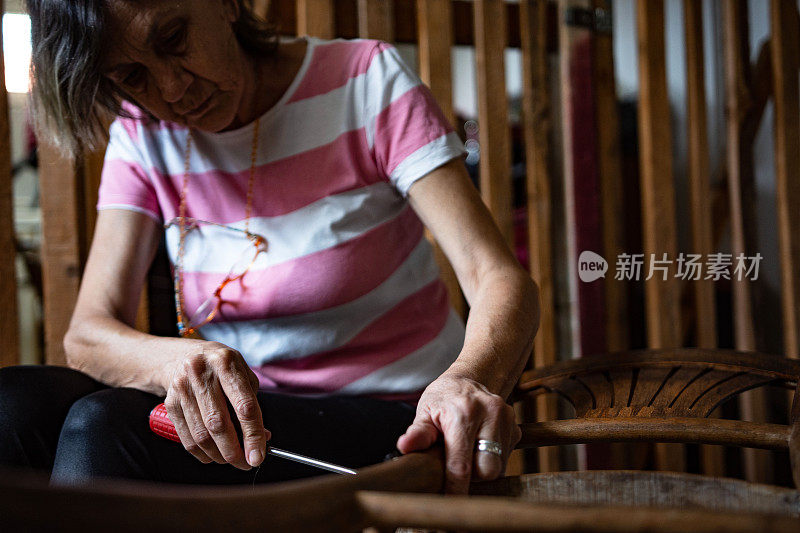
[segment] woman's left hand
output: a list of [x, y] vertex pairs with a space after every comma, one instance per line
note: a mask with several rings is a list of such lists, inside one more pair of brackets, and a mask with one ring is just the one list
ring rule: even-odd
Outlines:
[[[445, 373], [429, 385], [423, 393], [418, 404], [414, 422], [398, 440], [397, 447], [403, 454], [426, 449], [436, 442], [441, 434], [444, 438], [446, 473], [446, 493], [466, 494], [471, 476], [483, 480], [495, 479], [504, 472], [510, 453], [521, 439], [521, 431], [516, 423], [514, 410], [498, 395], [491, 392], [483, 385], [467, 377], [451, 375]], [[500, 444], [503, 452], [501, 456], [488, 452], [476, 452], [477, 439], [494, 441]]]

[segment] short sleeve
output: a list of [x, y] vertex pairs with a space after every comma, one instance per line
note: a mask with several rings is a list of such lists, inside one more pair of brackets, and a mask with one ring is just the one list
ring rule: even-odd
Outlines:
[[124, 209], [142, 213], [152, 218], [162, 224], [164, 219], [161, 214], [155, 189], [147, 171], [147, 166], [137, 145], [138, 131], [136, 120], [128, 118], [117, 118], [111, 125], [109, 133], [109, 141], [106, 151], [98, 195], [97, 209]]
[[369, 112], [366, 125], [367, 139], [371, 146], [378, 169], [387, 177], [402, 195], [406, 196], [411, 185], [416, 181], [443, 164], [466, 153], [463, 143], [444, 115], [429, 89], [411, 68], [406, 65], [393, 45], [379, 41], [371, 52], [367, 69], [366, 108]]

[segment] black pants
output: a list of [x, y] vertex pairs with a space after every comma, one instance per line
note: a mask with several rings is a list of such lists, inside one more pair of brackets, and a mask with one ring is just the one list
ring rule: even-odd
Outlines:
[[[0, 369], [0, 466], [29, 468], [51, 472], [51, 484], [80, 484], [94, 477], [116, 477], [176, 483], [205, 484], [261, 483], [319, 475], [324, 471], [268, 455], [259, 468], [243, 471], [227, 464], [203, 464], [177, 443], [156, 435], [149, 429], [148, 414], [163, 398], [132, 388], [111, 388], [78, 371], [57, 366], [15, 366]], [[356, 468], [380, 462], [395, 449], [395, 442], [413, 420], [415, 408], [407, 403], [352, 397], [307, 398], [259, 392], [258, 397], [265, 425], [272, 433], [271, 445], [345, 466]]]

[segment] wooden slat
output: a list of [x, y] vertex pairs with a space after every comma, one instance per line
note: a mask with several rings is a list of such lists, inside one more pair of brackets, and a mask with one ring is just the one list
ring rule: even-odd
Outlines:
[[[659, 259], [666, 253], [668, 258], [676, 258], [677, 246], [674, 188], [672, 170], [672, 144], [670, 122], [670, 111], [666, 79], [664, 26], [664, 8], [661, 0], [637, 2], [637, 22], [640, 99], [638, 112], [643, 233], [643, 248], [646, 258], [655, 257]], [[671, 268], [666, 280], [657, 275], [645, 282], [647, 338], [649, 348], [672, 348], [680, 346], [680, 305], [678, 288]], [[659, 469], [685, 470], [684, 450], [673, 446], [660, 445], [655, 449]]]
[[[663, 1], [657, 0], [650, 2], [638, 2], [637, 9], [639, 52], [639, 74], [640, 86], [639, 119], [640, 169], [642, 184], [642, 213], [644, 228], [644, 251], [648, 260], [650, 254], [655, 254], [658, 260], [665, 252], [669, 258], [675, 259], [677, 247], [675, 205], [672, 170], [672, 146], [669, 102], [666, 82]], [[671, 275], [665, 281], [658, 274], [645, 283], [648, 345], [651, 349], [680, 347], [680, 309], [676, 285]]]
[[77, 298], [80, 280], [83, 253], [84, 219], [85, 209], [81, 174], [73, 161], [65, 160], [51, 145], [39, 144], [39, 172], [43, 239], [42, 250], [43, 302], [45, 349], [45, 361], [49, 364], [62, 365], [66, 363], [62, 344]]
[[[0, 31], [0, 248], [3, 252], [0, 258], [0, 299], [3, 303], [4, 318], [0, 323], [0, 367], [19, 363], [19, 343], [16, 276], [15, 263], [16, 251], [14, 235], [13, 204], [13, 192], [11, 170], [11, 156], [8, 99], [5, 87], [4, 65], [2, 50], [2, 31]], [[3, 2], [0, 0], [0, 13], [3, 13]]]
[[358, 14], [358, 23], [359, 35], [363, 38], [377, 39], [389, 42], [394, 40], [394, 0], [358, 0], [357, 4]]
[[[709, 163], [708, 155], [709, 151], [706, 114], [702, 4], [691, 0], [683, 0], [685, 34], [687, 74], [688, 145], [692, 243], [693, 252], [704, 256], [712, 252], [711, 217]], [[702, 348], [713, 349], [717, 347], [716, 318], [713, 281], [707, 280], [693, 281], [695, 298], [697, 337], [697, 345]]]
[[[692, 251], [705, 257], [712, 252], [711, 211], [711, 194], [709, 181], [708, 139], [706, 113], [702, 3], [690, 0], [683, 0], [687, 77], [687, 83], [689, 184]], [[716, 310], [713, 281], [702, 279], [692, 281], [694, 290], [695, 320], [698, 347], [712, 349], [717, 348]], [[717, 476], [724, 475], [724, 457], [722, 448], [704, 446], [701, 450], [702, 469], [705, 474]]]
[[700, 443], [709, 442], [717, 444], [780, 450], [788, 447], [790, 429], [787, 425], [745, 422], [737, 420], [682, 417], [621, 417], [617, 418], [594, 418], [559, 420], [550, 422], [521, 424], [522, 437], [518, 447], [542, 446], [594, 442], [618, 442], [623, 441]]
[[575, 267], [583, 251], [590, 251], [603, 254], [603, 236], [600, 189], [593, 63], [593, 33], [589, 28], [568, 24], [566, 20], [568, 9], [589, 9], [592, 0], [559, 0], [559, 44], [562, 134], [563, 144], [563, 179], [565, 224], [570, 304], [569, 309], [573, 357], [605, 352], [607, 348], [605, 331], [605, 280], [599, 279], [590, 283], [582, 282]]
[[633, 396], [630, 404], [638, 409], [649, 407], [673, 369], [667, 366], [659, 367], [651, 367], [639, 368], [636, 385]]
[[452, 9], [450, 0], [417, 0], [418, 54], [418, 66], [420, 78], [427, 84], [440, 106], [445, 116], [450, 123], [455, 125], [455, 117], [452, 105], [452, 80], [451, 49], [453, 41]]
[[296, 30], [298, 36], [308, 35], [324, 39], [331, 39], [335, 37], [335, 25], [334, 4], [333, 0], [297, 0], [296, 9]]
[[[474, 46], [473, 2], [469, 0], [451, 0], [454, 25], [454, 44], [461, 46]], [[414, 17], [410, 15], [417, 0], [394, 0], [395, 5], [394, 34], [394, 42], [412, 44], [416, 43], [418, 31]], [[353, 38], [358, 37], [357, 0], [335, 0], [334, 26], [337, 37]], [[269, 7], [270, 17], [279, 22], [281, 35], [294, 35], [298, 15], [296, 0], [270, 0]], [[519, 27], [515, 24], [509, 27], [503, 39], [509, 47], [520, 48]], [[515, 3], [507, 2], [505, 8], [507, 20], [519, 20], [519, 6]], [[554, 52], [556, 44], [552, 38], [548, 43], [549, 50]], [[555, 14], [555, 9], [550, 9], [551, 19]]]
[[775, 161], [781, 273], [782, 284], [781, 288], [785, 354], [796, 359], [800, 355], [800, 266], [800, 237], [796, 234], [800, 225], [800, 108], [798, 104], [798, 70], [800, 66], [800, 41], [796, 2], [788, 0], [772, 0], [770, 11], [772, 34], [773, 84], [775, 107]]
[[[452, 23], [443, 21], [452, 21], [451, 1], [447, 0], [417, 0], [417, 26], [419, 30], [418, 67], [420, 78], [430, 89], [448, 121], [455, 126], [455, 118], [452, 105], [452, 76], [451, 65]], [[439, 246], [435, 242], [434, 253], [449, 295], [451, 304], [455, 310], [462, 318], [466, 318], [466, 304], [453, 268]], [[434, 243], [432, 235], [426, 230], [426, 237]]]
[[[548, 7], [547, 0], [522, 0], [519, 5], [523, 84], [522, 121], [526, 158], [528, 244], [531, 275], [539, 286], [540, 304], [540, 324], [534, 346], [534, 366], [545, 366], [556, 362], [556, 331], [554, 309], [551, 230], [552, 207], [550, 158], [552, 151], [550, 134], [552, 129], [547, 43], [550, 32], [547, 15]], [[545, 395], [537, 398], [536, 415], [539, 421], [556, 419], [558, 414], [556, 397]], [[539, 470], [543, 472], [559, 470], [558, 447], [539, 448]]]
[[[736, 0], [726, 0], [723, 6], [723, 18], [726, 106], [727, 168], [731, 234], [731, 251], [734, 257], [755, 248], [755, 226], [752, 200], [754, 188], [752, 145], [746, 144], [743, 135], [744, 124], [749, 113], [750, 97], [750, 71], [749, 32], [747, 21], [747, 5]], [[734, 328], [734, 343], [737, 350], [752, 351], [757, 349], [755, 325], [752, 306], [751, 281], [731, 279], [733, 302]], [[768, 482], [771, 469], [768, 455], [745, 450], [745, 476], [750, 481]], [[740, 396], [742, 416], [745, 420], [765, 421], [765, 400], [762, 392], [752, 392]]]
[[[597, 155], [601, 197], [601, 205], [603, 232], [603, 253], [612, 266], [617, 256], [624, 251], [624, 225], [625, 217], [622, 197], [623, 187], [620, 160], [618, 104], [614, 72], [613, 47], [612, 32], [596, 32], [594, 38], [594, 83], [597, 124]], [[628, 311], [626, 283], [615, 279], [614, 275], [607, 274], [604, 280], [606, 320], [606, 341], [608, 351], [620, 351], [629, 348], [628, 333]], [[596, 9], [601, 9], [610, 15], [612, 7], [610, 0], [592, 0], [592, 6]]]
[[[731, 224], [731, 250], [734, 257], [740, 253], [746, 253], [748, 242], [745, 228], [743, 199], [745, 195], [743, 188], [749, 188], [752, 180], [752, 166], [751, 147], [745, 146], [741, 137], [741, 125], [748, 111], [749, 89], [749, 54], [746, 6], [735, 0], [726, 0], [724, 7], [724, 33], [727, 133], [727, 169]], [[753, 314], [751, 304], [750, 281], [738, 282], [731, 280], [733, 291], [735, 342], [736, 348], [742, 350], [756, 350], [756, 344]]]
[[481, 194], [508, 245], [513, 247], [510, 134], [508, 123], [508, 106], [505, 81], [504, 56], [504, 45], [506, 33], [505, 6], [503, 0], [476, 0], [474, 4], [474, 22], [475, 26], [477, 94], [480, 153], [480, 182]]

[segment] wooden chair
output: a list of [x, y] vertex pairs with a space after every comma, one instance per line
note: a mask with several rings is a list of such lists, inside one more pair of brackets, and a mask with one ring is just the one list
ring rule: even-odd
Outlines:
[[[800, 362], [776, 356], [723, 350], [683, 349], [616, 353], [565, 362], [525, 373], [516, 395], [556, 394], [575, 408], [575, 418], [522, 424], [523, 436], [518, 448], [597, 442], [645, 442], [711, 444], [789, 451], [796, 488], [800, 486], [800, 395], [798, 389]], [[365, 507], [373, 510], [374, 519], [383, 527], [403, 525], [472, 531], [573, 531], [755, 531], [800, 531], [800, 491], [738, 480], [681, 473], [632, 471], [586, 471], [531, 474], [507, 477], [492, 482], [472, 483], [471, 498], [373, 494], [358, 495]], [[776, 424], [709, 418], [716, 408], [744, 391], [770, 384], [796, 390], [789, 424]]]

